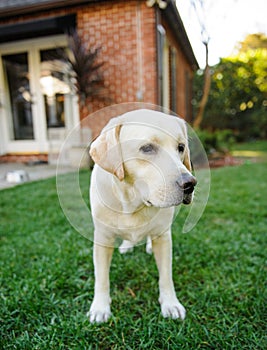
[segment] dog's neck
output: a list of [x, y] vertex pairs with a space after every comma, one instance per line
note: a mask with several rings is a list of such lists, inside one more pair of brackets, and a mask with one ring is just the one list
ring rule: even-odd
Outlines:
[[123, 212], [128, 213], [134, 213], [141, 210], [141, 209], [145, 207], [145, 205], [140, 194], [136, 188], [133, 184], [128, 182], [127, 179], [121, 181], [114, 177], [114, 180], [112, 185], [113, 187], [113, 195], [116, 195], [117, 199], [119, 199], [122, 206]]
[[[92, 189], [92, 191], [97, 192], [100, 202], [106, 207], [117, 213], [134, 214], [144, 210], [148, 214], [148, 212], [154, 212], [160, 209], [152, 206], [147, 205], [140, 192], [137, 188], [136, 184], [127, 177], [121, 181], [114, 175], [107, 172], [96, 164], [93, 175], [95, 178], [95, 185]], [[139, 186], [140, 188], [140, 181]]]

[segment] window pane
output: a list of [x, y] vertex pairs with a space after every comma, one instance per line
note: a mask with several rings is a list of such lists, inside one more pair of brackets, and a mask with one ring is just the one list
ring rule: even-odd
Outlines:
[[65, 95], [70, 93], [70, 86], [68, 80], [68, 68], [67, 64], [62, 61], [63, 48], [59, 49], [55, 49], [45, 50], [40, 51], [41, 61], [41, 76], [40, 80], [42, 92], [44, 97], [45, 108], [47, 124], [48, 128], [53, 127], [65, 127], [65, 107], [66, 103]]
[[28, 140], [34, 138], [33, 127], [32, 109], [29, 79], [28, 58], [27, 53], [21, 53], [19, 54], [5, 55], [3, 58], [4, 69], [6, 76], [10, 101], [11, 116], [12, 116], [11, 124], [12, 134], [11, 138], [15, 140]]

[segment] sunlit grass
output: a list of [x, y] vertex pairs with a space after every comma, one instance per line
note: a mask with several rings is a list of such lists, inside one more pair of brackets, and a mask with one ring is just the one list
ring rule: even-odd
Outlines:
[[234, 152], [241, 151], [245, 151], [260, 152], [267, 153], [267, 140], [258, 140], [254, 141], [242, 143], [239, 143], [235, 144], [233, 148]]
[[[187, 234], [180, 233], [187, 212], [182, 209], [173, 226], [173, 275], [178, 296], [187, 310], [187, 319], [183, 322], [164, 319], [160, 314], [158, 302], [157, 272], [153, 257], [146, 254], [144, 246], [137, 247], [132, 255], [121, 255], [115, 251], [111, 269], [112, 319], [105, 325], [91, 325], [85, 316], [93, 296], [93, 281], [92, 243], [81, 236], [70, 226], [59, 207], [54, 179], [31, 183], [0, 192], [1, 272], [1, 349], [78, 349], [249, 349], [267, 349], [266, 332], [266, 285], [267, 209], [266, 205], [267, 191], [266, 175], [267, 163], [260, 163], [213, 170], [210, 197], [205, 213], [195, 228]], [[80, 177], [83, 194], [87, 194], [88, 174], [84, 171]]]
[[244, 143], [240, 143], [235, 145], [233, 151], [231, 151], [231, 155], [238, 158], [248, 159], [252, 159], [260, 161], [267, 161], [267, 141], [260, 140], [258, 141], [248, 142]]
[[231, 152], [233, 156], [238, 157], [263, 157], [267, 154], [265, 152], [261, 151], [255, 151], [245, 150], [241, 150], [239, 151], [235, 151]]

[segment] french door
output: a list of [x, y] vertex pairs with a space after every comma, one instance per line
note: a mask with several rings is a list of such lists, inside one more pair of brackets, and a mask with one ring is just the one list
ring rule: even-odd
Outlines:
[[66, 132], [79, 122], [79, 117], [77, 99], [71, 88], [70, 73], [67, 65], [61, 59], [62, 50], [66, 45], [66, 39], [62, 36], [43, 38], [22, 42], [11, 43], [0, 47], [0, 109], [1, 113], [0, 122], [0, 153], [34, 153], [48, 153], [52, 143], [58, 142], [58, 146], [63, 142]]

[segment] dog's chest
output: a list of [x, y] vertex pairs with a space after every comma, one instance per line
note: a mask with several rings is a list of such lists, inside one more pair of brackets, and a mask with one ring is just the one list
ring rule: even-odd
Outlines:
[[120, 238], [134, 242], [138, 242], [148, 236], [151, 236], [151, 238], [158, 236], [170, 228], [172, 221], [174, 209], [172, 208], [166, 208], [162, 209], [151, 207], [145, 207], [133, 213], [109, 213], [106, 217], [105, 223], [106, 229], [109, 225], [109, 233], [114, 236], [119, 236]]

